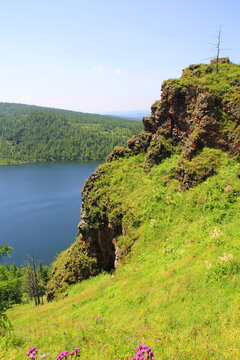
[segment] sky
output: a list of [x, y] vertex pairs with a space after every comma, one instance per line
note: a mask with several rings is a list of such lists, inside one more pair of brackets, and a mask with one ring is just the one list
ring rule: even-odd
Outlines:
[[199, 1], [187, 0], [67, 0], [1, 0], [0, 41], [0, 102], [13, 102], [95, 113], [107, 113], [119, 111], [147, 110], [155, 100], [160, 98], [161, 83], [167, 79], [181, 76], [182, 69], [193, 63], [208, 63], [216, 54], [217, 35], [221, 26], [221, 49], [220, 56], [229, 56], [234, 63], [240, 63], [240, 19], [240, 0], [203, 0]]

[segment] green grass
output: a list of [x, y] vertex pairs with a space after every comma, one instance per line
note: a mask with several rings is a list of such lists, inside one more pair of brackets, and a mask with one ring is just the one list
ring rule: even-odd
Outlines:
[[[128, 242], [134, 243], [132, 250], [123, 260], [118, 269], [112, 274], [105, 273], [67, 288], [68, 297], [62, 300], [62, 295], [55, 301], [36, 308], [33, 304], [15, 306], [7, 312], [14, 328], [1, 341], [0, 359], [20, 360], [27, 358], [25, 354], [29, 347], [36, 346], [40, 353], [49, 352], [53, 360], [60, 351], [80, 347], [82, 359], [130, 359], [134, 354], [134, 347], [143, 342], [152, 347], [156, 359], [238, 359], [240, 355], [240, 340], [239, 331], [240, 309], [239, 302], [240, 286], [239, 263], [240, 237], [239, 210], [240, 181], [237, 176], [239, 164], [217, 150], [211, 150], [218, 159], [215, 175], [187, 191], [181, 191], [181, 184], [175, 178], [175, 169], [182, 155], [174, 155], [153, 168], [148, 175], [144, 169], [144, 154], [115, 161], [105, 164], [105, 173], [101, 176], [90, 194], [89, 202], [96, 200], [100, 210], [107, 197], [114, 218], [114, 212], [124, 211], [124, 215], [122, 220], [127, 232], [126, 236], [119, 239], [122, 244], [121, 250], [126, 252]], [[208, 149], [204, 156], [209, 156]]]

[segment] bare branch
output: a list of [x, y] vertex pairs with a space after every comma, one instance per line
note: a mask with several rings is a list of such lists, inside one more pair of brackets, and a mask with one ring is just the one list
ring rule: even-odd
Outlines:
[[218, 33], [217, 51], [216, 64], [216, 71], [218, 74], [219, 69], [218, 65], [219, 61], [220, 48], [221, 38], [221, 26]]

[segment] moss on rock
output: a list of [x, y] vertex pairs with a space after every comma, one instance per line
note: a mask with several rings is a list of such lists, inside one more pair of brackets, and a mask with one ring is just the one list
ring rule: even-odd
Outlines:
[[59, 254], [56, 261], [52, 265], [52, 277], [47, 286], [47, 300], [50, 301], [54, 299], [58, 293], [65, 291], [68, 285], [78, 282], [88, 278], [93, 275], [96, 275], [98, 271], [97, 267], [97, 263], [96, 259], [91, 257], [87, 255], [87, 244], [79, 238], [71, 245], [71, 247], [64, 251]]
[[221, 151], [214, 149], [204, 148], [202, 152], [196, 156], [191, 160], [185, 159], [187, 158], [182, 158], [179, 162], [175, 172], [175, 176], [181, 183], [181, 189], [184, 190], [188, 189], [206, 180], [207, 178], [216, 174], [217, 170], [221, 163]]
[[149, 172], [154, 165], [158, 165], [159, 164], [166, 158], [170, 156], [173, 152], [173, 147], [170, 142], [166, 140], [163, 136], [159, 135], [160, 136], [154, 135], [151, 142], [146, 154], [145, 166], [146, 172]]

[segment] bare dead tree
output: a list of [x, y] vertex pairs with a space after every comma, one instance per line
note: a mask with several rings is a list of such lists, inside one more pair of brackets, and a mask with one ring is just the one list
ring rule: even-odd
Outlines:
[[37, 305], [41, 304], [40, 303], [40, 288], [37, 277], [36, 266], [34, 257], [32, 255], [31, 259], [33, 271], [34, 284], [35, 300], [36, 298], [35, 303], [37, 300]]
[[32, 254], [29, 258], [28, 263], [25, 269], [26, 269], [25, 278], [25, 288], [30, 297], [34, 299], [35, 303], [36, 306], [40, 304], [40, 300], [41, 288], [37, 275], [36, 266], [35, 260], [33, 255]]
[[222, 35], [221, 26], [220, 26], [218, 31], [217, 34], [217, 42], [215, 43], [211, 43], [212, 47], [213, 46], [210, 50], [215, 52], [216, 56], [208, 58], [205, 59], [209, 60], [210, 59], [212, 64], [216, 64], [216, 72], [218, 75], [219, 71], [220, 57], [220, 52], [222, 52], [224, 50], [228, 50], [230, 49], [222, 48], [221, 47], [222, 42], [221, 35]]
[[219, 67], [218, 68], [219, 60], [220, 49], [221, 37], [221, 26], [218, 33], [218, 39], [217, 44], [216, 48], [217, 46], [217, 50], [216, 65], [216, 71], [218, 75]]

